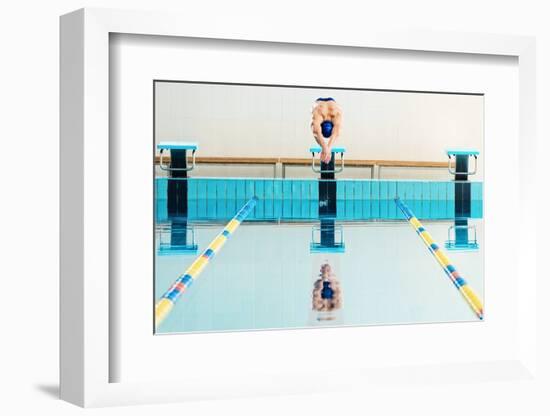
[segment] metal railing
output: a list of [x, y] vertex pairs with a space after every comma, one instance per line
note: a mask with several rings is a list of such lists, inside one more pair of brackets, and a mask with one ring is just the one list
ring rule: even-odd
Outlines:
[[[277, 177], [277, 172], [280, 171], [282, 179], [286, 177], [286, 167], [295, 166], [311, 167], [311, 158], [279, 158], [257, 157], [214, 157], [205, 156], [201, 157], [196, 157], [195, 164], [200, 165], [254, 165], [258, 166], [263, 165], [273, 165], [273, 177]], [[359, 159], [346, 159], [346, 167], [367, 168], [371, 171], [371, 179], [381, 178], [381, 172], [383, 168], [426, 168], [443, 169], [447, 170], [450, 162], [426, 161], [385, 160], [367, 159], [363, 160]], [[160, 165], [160, 156], [155, 156], [155, 164]], [[162, 161], [169, 164], [170, 158], [165, 156]]]

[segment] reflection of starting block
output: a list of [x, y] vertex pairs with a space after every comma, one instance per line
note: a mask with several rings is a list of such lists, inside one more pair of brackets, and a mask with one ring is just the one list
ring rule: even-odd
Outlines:
[[183, 255], [192, 255], [196, 254], [198, 250], [198, 246], [195, 242], [195, 235], [193, 227], [187, 226], [187, 221], [173, 221], [171, 225], [169, 234], [170, 238], [170, 241], [166, 241], [162, 235], [166, 234], [161, 231], [159, 234], [159, 242], [158, 255], [162, 256]]
[[[318, 169], [315, 164], [315, 155], [320, 154], [322, 150], [320, 146], [309, 148], [312, 155], [312, 167], [313, 171], [320, 174], [318, 186], [318, 212], [320, 220], [320, 226], [313, 227], [312, 232], [312, 239], [310, 245], [310, 253], [324, 252], [341, 253], [345, 252], [345, 245], [343, 239], [343, 227], [335, 225], [334, 219], [337, 214], [337, 182], [334, 174], [344, 171], [344, 159], [345, 147], [335, 147], [331, 149], [331, 158], [329, 163], [321, 162]], [[335, 162], [335, 155], [339, 153], [341, 156], [340, 168], [336, 169]], [[317, 231], [319, 234], [319, 239], [314, 238]], [[339, 233], [340, 237], [339, 241], [335, 236]]]
[[[345, 253], [345, 246], [343, 234], [343, 227], [340, 225], [335, 225], [333, 221], [321, 221], [321, 225], [312, 227], [312, 234], [310, 246], [310, 253], [326, 253], [328, 252], [333, 253]], [[338, 233], [339, 235], [339, 239], [335, 238]], [[316, 238], [317, 234], [320, 238]]]
[[[455, 224], [449, 228], [448, 235], [448, 239], [445, 243], [446, 248], [450, 250], [478, 250], [478, 245], [475, 227], [468, 225], [468, 220], [471, 216], [472, 211], [471, 190], [471, 183], [468, 177], [477, 173], [477, 164], [479, 151], [468, 149], [448, 149], [446, 153], [449, 159], [448, 171], [454, 176], [454, 186]], [[470, 160], [473, 156], [475, 165], [472, 171], [469, 167]], [[473, 239], [470, 238], [470, 230], [473, 230]], [[454, 239], [451, 238], [452, 231], [454, 231]], [[451, 167], [454, 159], [455, 168]]]
[[[455, 176], [456, 180], [467, 180], [469, 175], [474, 175], [477, 171], [477, 162], [479, 151], [475, 150], [465, 149], [448, 149], [446, 152], [449, 159], [448, 169], [451, 174]], [[469, 163], [470, 157], [473, 157], [475, 163], [474, 168], [471, 172], [469, 169]], [[455, 167], [453, 170], [452, 164], [454, 158], [455, 163]]]
[[[157, 145], [160, 155], [159, 167], [163, 170], [171, 172], [184, 171], [192, 171], [195, 167], [195, 153], [198, 148], [197, 143], [169, 142], [162, 142]], [[165, 165], [163, 160], [164, 152], [169, 150], [171, 154], [171, 160], [170, 165]], [[187, 166], [187, 151], [192, 151], [192, 163], [190, 167]]]
[[[332, 153], [330, 162], [325, 164], [326, 163], [321, 162], [319, 169], [315, 164], [315, 155], [320, 154], [322, 150], [320, 146], [316, 147], [311, 147], [310, 151], [312, 155], [312, 170], [317, 173], [339, 173], [343, 171], [344, 167], [344, 154], [347, 150], [343, 147], [334, 147], [331, 149]], [[341, 161], [340, 165], [338, 169], [336, 169], [335, 162], [335, 154], [341, 154]]]
[[[477, 233], [476, 229], [474, 225], [454, 225], [449, 227], [448, 234], [448, 239], [445, 243], [445, 247], [450, 250], [460, 250], [469, 251], [478, 250], [479, 246], [477, 240]], [[470, 239], [470, 233], [473, 229], [473, 239]], [[453, 231], [454, 233], [454, 238], [451, 239]]]

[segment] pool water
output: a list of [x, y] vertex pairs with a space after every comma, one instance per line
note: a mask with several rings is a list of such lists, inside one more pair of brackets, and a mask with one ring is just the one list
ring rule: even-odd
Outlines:
[[[289, 222], [280, 220], [270, 222], [246, 221], [239, 227], [192, 285], [181, 295], [170, 314], [157, 329], [157, 334], [178, 333], [303, 328], [325, 326], [348, 326], [467, 321], [479, 320], [410, 225], [405, 220], [383, 221], [338, 221], [345, 246], [342, 252], [311, 252], [312, 242], [320, 237], [312, 228], [320, 226], [316, 220]], [[159, 298], [223, 228], [225, 221], [192, 221], [183, 225], [192, 227], [198, 251], [175, 251], [169, 255], [155, 255], [155, 300]], [[479, 249], [470, 251], [447, 251], [450, 261], [483, 300], [483, 229], [481, 219], [470, 219], [470, 225], [476, 226]], [[336, 308], [314, 309], [314, 290], [322, 264], [329, 264], [332, 270], [332, 288], [338, 287]], [[157, 219], [156, 234], [157, 250], [165, 242], [182, 232], [180, 223]], [[426, 220], [422, 223], [441, 247], [448, 238], [448, 230], [455, 222], [444, 220]]]

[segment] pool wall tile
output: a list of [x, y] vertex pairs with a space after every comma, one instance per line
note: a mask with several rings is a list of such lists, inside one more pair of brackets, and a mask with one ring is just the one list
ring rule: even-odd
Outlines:
[[379, 183], [378, 181], [375, 181], [371, 182], [371, 214], [372, 218], [376, 218], [375, 219], [380, 217], [380, 202]]
[[418, 217], [422, 217], [423, 213], [422, 194], [422, 182], [418, 181], [415, 181], [412, 183], [413, 187], [413, 198], [414, 202], [413, 204], [414, 210], [417, 216]]
[[445, 184], [446, 188], [446, 213], [445, 217], [448, 218], [454, 218], [455, 214], [455, 198], [454, 183], [450, 182]]
[[438, 217], [442, 219], [447, 217], [447, 190], [446, 183], [438, 183]]
[[337, 181], [337, 187], [336, 185], [337, 191], [336, 190], [337, 195], [337, 200], [345, 200], [345, 190], [346, 188], [345, 181]]
[[354, 182], [350, 180], [348, 180], [344, 182], [345, 186], [345, 218], [348, 219], [353, 219], [354, 217], [354, 206], [353, 202], [354, 198]]
[[371, 218], [371, 206], [372, 202], [371, 193], [371, 182], [369, 181], [363, 181], [362, 186], [362, 194], [363, 214], [364, 218]]
[[354, 198], [353, 202], [354, 206], [354, 218], [363, 218], [363, 205], [362, 200], [361, 200], [363, 195], [362, 182], [358, 180], [357, 180], [353, 182], [354, 188]]
[[291, 214], [293, 218], [301, 218], [301, 188], [299, 180], [291, 180], [292, 206], [291, 210]]
[[[209, 219], [224, 220], [230, 218], [250, 198], [255, 195], [260, 199], [248, 219], [318, 219], [319, 180], [293, 179], [254, 179], [188, 178], [188, 215], [190, 219]], [[417, 217], [424, 219], [454, 219], [454, 181], [408, 181], [343, 179], [336, 182], [337, 205], [337, 218], [344, 220], [401, 219], [401, 215], [394, 202], [394, 197], [398, 196], [409, 205]], [[157, 220], [167, 218], [167, 198], [168, 178], [157, 178], [155, 182], [155, 207]], [[471, 182], [472, 218], [483, 218], [483, 184], [479, 182]]]
[[282, 205], [283, 197], [283, 185], [282, 180], [273, 180], [273, 195], [274, 205], [273, 209], [275, 218], [280, 218], [283, 214], [283, 203]]
[[397, 206], [394, 201], [395, 198], [397, 194], [397, 183], [394, 181], [389, 181], [388, 184], [388, 218], [393, 219], [398, 219], [398, 210]]
[[240, 207], [244, 205], [246, 201], [245, 198], [246, 198], [245, 189], [245, 182], [244, 180], [240, 180], [236, 182], [236, 205]]
[[227, 207], [227, 211], [230, 213], [236, 213], [237, 211], [240, 207], [237, 207], [236, 200], [236, 182], [232, 180], [227, 180], [226, 183]]
[[473, 182], [471, 186], [471, 216], [474, 218], [483, 218], [483, 184], [480, 182]]
[[431, 182], [430, 185], [430, 215], [432, 219], [438, 219], [440, 218], [439, 213], [439, 202], [438, 200], [439, 196], [438, 187], [438, 183], [436, 182]]
[[253, 195], [257, 196], [259, 200], [257, 201], [256, 206], [254, 210], [254, 218], [265, 218], [264, 208], [265, 210], [265, 180], [261, 179], [263, 180], [258, 180], [254, 181], [254, 193]]
[[215, 181], [207, 181], [207, 217], [210, 219], [215, 219], [217, 216], [217, 185]]
[[428, 182], [422, 182], [422, 219], [430, 218], [431, 214], [431, 200], [430, 183]]
[[[387, 218], [389, 214], [389, 199], [388, 201], [389, 193], [389, 185], [387, 181], [382, 181], [379, 183], [380, 201], [380, 217], [383, 218]], [[394, 204], [393, 200], [391, 204]]]
[[268, 218], [274, 218], [274, 202], [273, 198], [274, 192], [274, 180], [266, 180], [264, 187], [264, 196], [265, 200], [264, 205], [264, 215]]
[[231, 214], [228, 213], [227, 206], [227, 199], [226, 188], [227, 180], [220, 179], [216, 181], [216, 214], [217, 218], [223, 217], [229, 217]]

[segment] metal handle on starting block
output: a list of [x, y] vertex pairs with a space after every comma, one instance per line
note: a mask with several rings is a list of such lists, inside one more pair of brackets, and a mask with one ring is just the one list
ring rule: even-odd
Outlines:
[[[315, 164], [315, 152], [312, 151], [312, 170], [316, 173], [339, 173], [343, 171], [344, 167], [344, 152], [331, 152], [334, 153], [340, 153], [341, 157], [341, 163], [338, 169], [326, 170], [322, 170], [321, 167], [317, 168]], [[335, 161], [335, 165], [336, 167], [336, 163]]]
[[195, 154], [196, 150], [192, 150], [192, 163], [190, 167], [184, 168], [173, 168], [167, 165], [164, 165], [163, 160], [163, 150], [165, 149], [160, 149], [160, 158], [159, 165], [160, 169], [161, 169], [165, 171], [190, 171], [194, 169], [195, 167]]
[[[477, 170], [477, 159], [478, 161], [477, 155], [473, 155], [475, 162], [473, 171], [463, 172], [459, 172], [452, 168], [452, 156], [450, 155], [447, 157], [449, 158], [448, 169], [449, 173], [453, 175], [472, 175], [476, 174]], [[455, 158], [456, 160], [456, 155]]]

